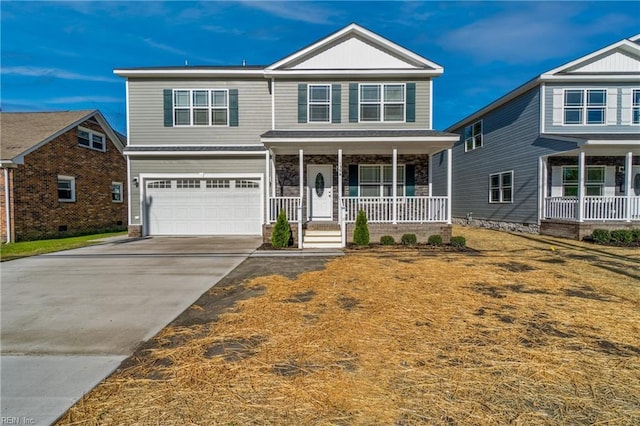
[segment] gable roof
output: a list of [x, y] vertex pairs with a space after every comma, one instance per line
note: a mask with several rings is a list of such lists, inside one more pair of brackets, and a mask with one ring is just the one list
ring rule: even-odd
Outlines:
[[545, 82], [562, 81], [584, 82], [589, 81], [622, 81], [637, 82], [640, 77], [640, 34], [617, 42], [541, 74], [521, 85], [486, 106], [448, 127], [445, 131], [451, 132], [471, 121], [477, 120], [487, 113]]
[[110, 126], [98, 110], [81, 110], [77, 111], [41, 112], [0, 112], [1, 131], [0, 136], [0, 159], [4, 162], [11, 162], [24, 156], [92, 117], [98, 121], [118, 150], [122, 153], [124, 146], [123, 141]]
[[395, 74], [417, 74], [437, 76], [443, 73], [443, 67], [357, 24], [353, 23], [307, 46], [265, 68], [265, 75], [314, 74], [334, 74], [348, 73], [352, 75], [354, 70], [365, 75], [368, 71], [372, 73]]

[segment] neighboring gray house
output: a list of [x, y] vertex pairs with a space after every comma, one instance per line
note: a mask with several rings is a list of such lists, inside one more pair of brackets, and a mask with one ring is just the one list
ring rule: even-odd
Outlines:
[[[129, 144], [127, 148], [130, 192], [129, 227], [131, 235], [213, 235], [236, 234], [261, 235], [267, 240], [280, 209], [285, 209], [299, 246], [341, 246], [352, 237], [353, 222], [359, 209], [366, 210], [373, 241], [384, 233], [398, 237], [407, 231], [418, 234], [421, 240], [439, 232], [447, 240], [451, 232], [450, 198], [447, 192], [435, 198], [432, 193], [431, 165], [433, 153], [450, 150], [459, 136], [432, 130], [433, 99], [432, 92], [433, 79], [443, 74], [443, 67], [353, 23], [269, 66], [213, 67], [181, 67], [118, 69], [114, 73], [126, 78]], [[451, 172], [443, 174], [443, 187], [451, 186]]]
[[[542, 74], [445, 130], [461, 135], [453, 150], [453, 171], [452, 210], [455, 221], [503, 229], [524, 230], [581, 239], [590, 234], [594, 228], [620, 228], [640, 226], [640, 35], [618, 42]], [[447, 165], [445, 154], [435, 155], [433, 176], [444, 176]], [[436, 185], [434, 194], [443, 193], [443, 188]]]

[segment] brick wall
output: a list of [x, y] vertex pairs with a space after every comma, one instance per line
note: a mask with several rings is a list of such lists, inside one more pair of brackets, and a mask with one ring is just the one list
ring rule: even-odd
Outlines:
[[[18, 166], [15, 170], [14, 184], [15, 206], [14, 218], [16, 241], [38, 239], [104, 231], [115, 229], [126, 229], [127, 222], [126, 163], [124, 157], [107, 137], [106, 153], [84, 147], [78, 145], [77, 128], [74, 128], [25, 156], [25, 164]], [[75, 177], [76, 202], [58, 202], [57, 181], [58, 175]], [[111, 182], [121, 182], [123, 186], [123, 203], [114, 203], [111, 199]], [[90, 119], [81, 125], [106, 135], [102, 127]]]
[[551, 221], [547, 220], [541, 222], [540, 229], [540, 234], [577, 240], [582, 240], [592, 234], [595, 229], [605, 229], [609, 230], [624, 229], [629, 229], [640, 228], [640, 222], [610, 222], [606, 223], [598, 222], [593, 223], [587, 222]]
[[[419, 243], [426, 243], [430, 235], [441, 235], [444, 244], [449, 244], [452, 234], [452, 226], [445, 224], [413, 224], [409, 223], [403, 224], [368, 223], [369, 234], [371, 243], [379, 243], [382, 236], [389, 235], [393, 237], [396, 242], [400, 242], [403, 234], [410, 233], [415, 234]], [[346, 228], [347, 236], [347, 242], [353, 242], [353, 236], [355, 227], [355, 223], [349, 223]]]

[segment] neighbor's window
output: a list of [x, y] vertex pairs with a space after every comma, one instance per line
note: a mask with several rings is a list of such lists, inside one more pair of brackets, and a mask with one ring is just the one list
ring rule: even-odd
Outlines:
[[111, 187], [111, 194], [112, 202], [117, 203], [122, 203], [123, 201], [123, 184], [120, 182], [112, 182]]
[[632, 115], [633, 119], [632, 123], [635, 124], [640, 124], [640, 89], [634, 89], [633, 92], [633, 110]]
[[105, 151], [106, 145], [105, 140], [105, 135], [82, 127], [78, 127], [77, 136], [79, 145], [101, 151]]
[[396, 122], [405, 120], [405, 84], [361, 84], [359, 97], [360, 105], [360, 121], [387, 122]]
[[[393, 185], [393, 169], [391, 165], [360, 165], [358, 177], [359, 179], [359, 195], [362, 197], [391, 197]], [[397, 196], [404, 196], [405, 192], [405, 165], [397, 165]]]
[[490, 174], [489, 185], [489, 203], [509, 203], [513, 202], [513, 171]]
[[564, 91], [564, 124], [573, 124], [577, 125], [586, 124], [605, 124], [606, 102], [607, 92], [603, 89], [569, 89]]
[[479, 148], [483, 146], [483, 124], [482, 120], [480, 120], [471, 125], [465, 127], [464, 138], [465, 136], [465, 151], [470, 151]]
[[229, 110], [228, 105], [228, 90], [224, 89], [197, 89], [193, 90], [174, 90], [174, 124], [177, 126], [224, 126], [228, 125]]
[[308, 112], [309, 122], [331, 122], [331, 117], [330, 113], [331, 109], [331, 86], [327, 84], [323, 84], [321, 85], [309, 85], [308, 102]]
[[[586, 187], [585, 196], [602, 196], [605, 179], [605, 168], [602, 166], [586, 166], [585, 187]], [[564, 166], [562, 169], [562, 174], [563, 196], [570, 197], [577, 197], [578, 193], [578, 166]]]
[[73, 177], [60, 175], [57, 179], [57, 183], [58, 199], [59, 202], [75, 202], [76, 197], [75, 190], [75, 178]]

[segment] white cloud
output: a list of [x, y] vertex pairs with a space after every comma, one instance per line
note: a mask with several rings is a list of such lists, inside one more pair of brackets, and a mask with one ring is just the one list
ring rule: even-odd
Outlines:
[[15, 66], [11, 67], [2, 67], [0, 72], [5, 75], [11, 75], [33, 77], [38, 77], [55, 78], [69, 80], [75, 80], [101, 82], [114, 82], [121, 83], [121, 80], [110, 77], [105, 77], [97, 75], [89, 75], [76, 73], [60, 69], [43, 67], [21, 66]]
[[187, 55], [187, 52], [184, 51], [173, 47], [171, 46], [156, 42], [153, 39], [149, 38], [143, 38], [142, 40], [148, 45], [151, 47], [171, 53], [183, 56]]
[[247, 7], [257, 9], [263, 11], [281, 18], [286, 19], [314, 24], [335, 24], [335, 18], [341, 13], [334, 9], [328, 9], [309, 2], [270, 1], [251, 1], [241, 0], [240, 3]]

